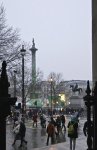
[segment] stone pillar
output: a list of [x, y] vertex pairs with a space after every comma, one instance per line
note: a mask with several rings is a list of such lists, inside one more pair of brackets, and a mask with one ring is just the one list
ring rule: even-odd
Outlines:
[[96, 80], [97, 82], [97, 0], [92, 0], [92, 74], [93, 84]]
[[93, 149], [96, 150], [97, 148], [97, 110], [96, 112], [97, 106], [97, 84], [96, 80], [97, 82], [97, 0], [92, 0], [92, 75], [93, 85], [94, 83], [93, 87], [95, 85], [95, 81], [96, 82], [96, 86], [94, 87], [96, 87], [94, 91], [94, 104], [93, 111], [93, 115], [94, 119], [93, 117], [94, 125], [94, 136], [93, 145]]
[[30, 48], [32, 55], [32, 92], [31, 96], [32, 94], [31, 98], [35, 98], [35, 92], [36, 78], [36, 51], [39, 50], [35, 48], [35, 43], [33, 38], [33, 44], [31, 50]]

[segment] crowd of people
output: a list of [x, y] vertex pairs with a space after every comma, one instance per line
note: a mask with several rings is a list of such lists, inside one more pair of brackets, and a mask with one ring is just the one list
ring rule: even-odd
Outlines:
[[[74, 113], [76, 114], [72, 116], [70, 121], [69, 121], [67, 125], [66, 120], [66, 116], [63, 114], [58, 115], [55, 117], [49, 116], [49, 120], [47, 120], [46, 116], [43, 114], [31, 113], [33, 112], [29, 111], [28, 114], [30, 120], [32, 120], [32, 127], [38, 128], [37, 123], [40, 119], [40, 124], [43, 129], [44, 127], [47, 133], [47, 138], [46, 145], [49, 145], [49, 141], [51, 138], [51, 144], [54, 144], [56, 140], [60, 135], [61, 133], [65, 136], [64, 137], [67, 135], [70, 139], [70, 150], [75, 150], [76, 146], [76, 140], [78, 137], [79, 118], [79, 117], [78, 113]], [[14, 146], [17, 140], [21, 140], [19, 148], [20, 147], [22, 147], [24, 142], [26, 145], [27, 143], [26, 139], [25, 141], [26, 127], [25, 122], [25, 118], [28, 119], [28, 116], [27, 118], [23, 115], [18, 114], [18, 115], [15, 113], [12, 118], [13, 118], [13, 129], [12, 131], [14, 135], [14, 139], [12, 145], [13, 146]], [[87, 123], [85, 122], [83, 129], [83, 133], [84, 133], [86, 137], [87, 133]]]

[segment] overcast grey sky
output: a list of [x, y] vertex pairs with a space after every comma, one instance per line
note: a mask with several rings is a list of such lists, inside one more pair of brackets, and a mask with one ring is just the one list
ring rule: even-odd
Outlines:
[[36, 47], [39, 50], [36, 52], [37, 68], [39, 68], [43, 71], [45, 79], [47, 77], [50, 72], [61, 73], [62, 73], [64, 80], [79, 79], [91, 80], [92, 76], [92, 57], [91, 26], [91, 0], [2, 0], [4, 6], [6, 10], [7, 23], [15, 28], [19, 28], [20, 30], [21, 38], [26, 42], [32, 42], [32, 39], [34, 36]]

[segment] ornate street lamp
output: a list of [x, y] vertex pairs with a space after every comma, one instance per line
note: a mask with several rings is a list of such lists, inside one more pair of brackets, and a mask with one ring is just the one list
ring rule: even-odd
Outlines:
[[22, 49], [20, 50], [22, 57], [22, 114], [26, 113], [25, 112], [26, 105], [25, 98], [24, 85], [24, 57], [26, 50], [24, 49], [24, 45], [22, 45]]
[[86, 150], [94, 150], [92, 147], [93, 144], [91, 130], [91, 113], [92, 115], [91, 107], [92, 107], [94, 102], [93, 101], [94, 99], [92, 95], [91, 94], [90, 84], [88, 80], [87, 83], [87, 87], [86, 91], [87, 95], [83, 97], [83, 98], [85, 102], [85, 104], [87, 108], [87, 143], [88, 149]]
[[52, 84], [53, 80], [51, 76], [50, 80], [50, 84], [51, 94], [51, 114], [53, 117], [53, 113], [52, 102], [52, 86], [53, 82]]
[[58, 101], [56, 102], [57, 106], [57, 114], [58, 112]]

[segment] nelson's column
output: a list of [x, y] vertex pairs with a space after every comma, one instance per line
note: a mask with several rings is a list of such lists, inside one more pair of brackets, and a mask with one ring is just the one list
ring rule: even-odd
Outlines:
[[33, 42], [32, 47], [31, 49], [30, 47], [31, 54], [32, 52], [32, 90], [30, 98], [31, 96], [31, 99], [35, 99], [36, 97], [35, 87], [36, 85], [36, 51], [39, 50], [35, 48], [35, 43], [33, 38], [32, 44]]

